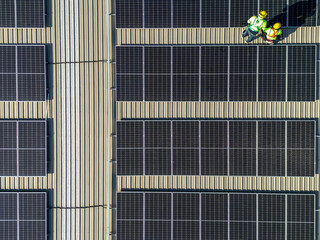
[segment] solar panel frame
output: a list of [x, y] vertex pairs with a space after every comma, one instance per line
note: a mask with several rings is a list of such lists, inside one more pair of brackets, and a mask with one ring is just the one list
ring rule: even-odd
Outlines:
[[[16, 234], [17, 239], [25, 239], [22, 237], [27, 237], [29, 240], [28, 236], [21, 236], [20, 231], [21, 231], [20, 224], [22, 222], [34, 223], [38, 223], [40, 222], [44, 223], [43, 229], [39, 229], [44, 231], [42, 232], [43, 238], [38, 238], [43, 240], [47, 239], [47, 231], [48, 233], [47, 226], [48, 219], [47, 212], [47, 193], [45, 192], [0, 192], [0, 196], [3, 195], [15, 195], [14, 197], [16, 200], [16, 217], [14, 220], [10, 220], [10, 221], [14, 221], [17, 223], [16, 226], [16, 230], [17, 236]], [[36, 207], [41, 208], [42, 211], [42, 207], [44, 207], [43, 211], [44, 215], [43, 214], [43, 219], [38, 219], [34, 218], [28, 219], [21, 219], [20, 216], [21, 201], [20, 197], [25, 195], [29, 195], [32, 196], [32, 195], [36, 196], [43, 198], [44, 201], [42, 206], [37, 205]], [[1, 222], [6, 222], [6, 220], [1, 220]]]
[[46, 27], [45, 22], [46, 11], [45, 10], [46, 5], [45, 4], [46, 0], [38, 0], [39, 2], [41, 1], [43, 6], [43, 12], [42, 19], [43, 17], [42, 26], [32, 26], [28, 27], [24, 26], [18, 26], [17, 21], [17, 0], [11, 0], [14, 1], [14, 26], [0, 26], [0, 29], [7, 28], [25, 29], [41, 29]]
[[[202, 100], [222, 102], [244, 102], [261, 102], [265, 101], [272, 102], [315, 102], [317, 93], [317, 79], [318, 75], [317, 60], [317, 54], [318, 48], [316, 44], [304, 44], [276, 45], [271, 47], [274, 49], [279, 48], [282, 52], [285, 47], [285, 51], [282, 61], [288, 62], [289, 56], [289, 51], [292, 52], [296, 46], [301, 50], [307, 49], [310, 56], [314, 51], [314, 64], [310, 69], [313, 73], [308, 72], [309, 76], [308, 81], [302, 86], [306, 87], [297, 89], [298, 79], [294, 82], [294, 77], [303, 74], [299, 72], [289, 72], [291, 71], [287, 64], [285, 69], [279, 68], [280, 73], [269, 73], [266, 68], [261, 66], [272, 64], [276, 65], [277, 63], [273, 61], [264, 62], [258, 54], [271, 46], [263, 45], [249, 45], [250, 49], [255, 49], [256, 56], [251, 61], [262, 61], [261, 64], [256, 64], [256, 67], [251, 69], [250, 72], [243, 72], [244, 67], [237, 61], [237, 69], [231, 69], [232, 66], [230, 49], [234, 49], [238, 55], [240, 48], [245, 52], [246, 46], [238, 44], [230, 45], [217, 44], [212, 46], [202, 45], [160, 45], [156, 46], [152, 45], [122, 45], [115, 47], [120, 50], [139, 48], [171, 48], [171, 73], [166, 72], [168, 80], [171, 74], [171, 96], [169, 100], [169, 93], [154, 99], [148, 99], [148, 102], [157, 102], [161, 101], [168, 102], [173, 101], [206, 102]], [[225, 59], [229, 67], [219, 70], [221, 61], [213, 68], [206, 67], [205, 64], [214, 64], [208, 60], [210, 56], [204, 55], [201, 49], [210, 48], [229, 48], [225, 53]], [[139, 97], [138, 101], [147, 101], [144, 96], [149, 94], [145, 82], [145, 78], [148, 74], [143, 71], [142, 73], [143, 82], [139, 90], [143, 96], [121, 98], [116, 100], [120, 102], [134, 102]], [[275, 95], [271, 90], [276, 87], [275, 82], [268, 85], [266, 82], [268, 76], [272, 76], [272, 74], [285, 74], [285, 80], [280, 84], [284, 88]], [[223, 79], [228, 79], [228, 83], [222, 83], [228, 86], [227, 92], [220, 93], [216, 96], [211, 96], [201, 83], [203, 77], [203, 85], [210, 83], [208, 87], [212, 88], [221, 86]], [[173, 55], [178, 49], [180, 52], [183, 47], [187, 50], [183, 55], [188, 56], [188, 65], [181, 66], [175, 62], [176, 56]], [[232, 83], [232, 78], [235, 84], [238, 83], [237, 76], [241, 78], [250, 85], [241, 86], [241, 89]], [[263, 89], [259, 84], [259, 82], [270, 89], [268, 93], [273, 93], [269, 96], [263, 93]], [[183, 80], [183, 77], [189, 80], [189, 84], [179, 85], [173, 83]], [[208, 82], [208, 77], [219, 76], [217, 80]], [[160, 77], [165, 73], [162, 73], [160, 67], [159, 73], [151, 73]], [[249, 81], [241, 75], [245, 74], [253, 78]], [[116, 82], [117, 93], [125, 89], [125, 87], [119, 88]], [[196, 60], [189, 56], [192, 52], [196, 53]], [[143, 69], [146, 59], [143, 53], [142, 59]], [[305, 58], [299, 58], [299, 62], [303, 62], [308, 56], [306, 54]], [[187, 73], [182, 71], [183, 67], [189, 69]], [[191, 51], [192, 48], [199, 48], [199, 51]], [[197, 62], [197, 58], [199, 61], [199, 66], [191, 62]], [[168, 82], [165, 89], [169, 89]], [[313, 64], [313, 55], [310, 61]], [[179, 88], [179, 92], [173, 90]], [[200, 94], [204, 89], [204, 95]], [[120, 76], [118, 72], [115, 76]], [[233, 91], [236, 95], [232, 95]], [[262, 72], [260, 74], [260, 67]], [[181, 85], [182, 87], [176, 88]]]
[[[267, 18], [268, 24], [272, 25], [275, 21], [279, 21], [281, 19], [285, 19], [282, 26], [289, 28], [294, 28], [299, 27], [300, 24], [289, 24], [292, 22], [294, 23], [299, 22], [300, 16], [296, 16], [297, 19], [291, 19], [290, 16], [292, 10], [298, 11], [305, 6], [303, 6], [293, 9], [290, 4], [294, 0], [287, 0], [287, 5], [286, 10], [282, 9], [275, 9], [275, 7], [280, 7], [282, 4], [276, 4], [272, 1], [265, 3], [264, 1], [266, 0], [252, 0], [251, 4], [248, 2], [239, 1], [241, 2], [234, 2], [234, 0], [230, 0], [226, 1], [225, 6], [228, 6], [227, 9], [221, 9], [215, 5], [213, 6], [208, 2], [209, 7], [203, 7], [206, 0], [199, 0], [200, 4], [199, 10], [198, 14], [200, 15], [199, 26], [196, 27], [212, 27], [216, 28], [237, 27], [244, 27], [244, 22], [252, 16], [257, 15], [261, 7], [263, 8], [264, 4], [265, 4], [266, 8], [273, 12], [277, 12], [276, 16], [270, 15], [271, 19]], [[146, 26], [145, 19], [142, 19], [142, 24], [134, 25], [127, 24], [127, 26], [117, 26], [117, 28], [187, 28], [195, 27], [197, 26], [192, 24], [184, 26], [182, 25], [175, 25], [174, 18], [175, 16], [173, 12], [174, 11], [173, 7], [175, 3], [175, 0], [171, 0], [171, 24], [165, 25], [152, 25]], [[217, 23], [220, 19], [212, 19], [210, 15], [207, 14], [207, 8], [211, 8], [217, 9], [219, 13], [223, 11], [228, 12], [228, 16], [224, 18], [221, 22], [222, 24]], [[301, 24], [304, 26], [317, 26], [318, 22], [318, 0], [315, 6], [316, 11], [311, 16], [311, 18]], [[234, 18], [234, 8], [238, 11], [242, 9], [238, 7], [244, 4], [248, 4], [244, 6], [245, 10], [249, 7], [254, 4], [249, 11], [244, 13], [244, 16], [240, 17], [234, 21], [231, 19]], [[146, 8], [142, 2], [142, 16], [146, 15]], [[205, 17], [203, 20], [203, 15]], [[239, 3], [239, 5], [235, 4]]]
[[[0, 47], [14, 47], [15, 49], [15, 72], [9, 74], [14, 75], [15, 75], [15, 99], [0, 99], [0, 101], [9, 101], [28, 102], [32, 101], [33, 102], [41, 102], [46, 101], [47, 82], [46, 81], [46, 46], [42, 44], [38, 45], [39, 44], [26, 44], [20, 45], [14, 44], [16, 45], [8, 44], [2, 44], [4, 45], [0, 45]], [[19, 67], [18, 62], [19, 64], [18, 48], [22, 49], [26, 47], [33, 47], [37, 49], [43, 51], [43, 68], [41, 67], [43, 71], [44, 72], [38, 73], [39, 72], [25, 73], [19, 72]], [[36, 91], [32, 94], [29, 90], [29, 92], [23, 92], [26, 93], [20, 96], [19, 93], [24, 91], [23, 90], [25, 89], [19, 87], [19, 76], [23, 76], [23, 75], [26, 77], [30, 75], [31, 76], [35, 76], [40, 75], [44, 78], [39, 80], [42, 82], [42, 86], [40, 86], [41, 91]], [[28, 84], [26, 86], [32, 89], [31, 85], [28, 86], [29, 83], [30, 85], [30, 81], [24, 81]], [[4, 73], [0, 73], [1, 75], [5, 75], [9, 73], [2, 72]], [[21, 98], [25, 98], [23, 99], [21, 101]], [[28, 80], [27, 78], [24, 80]]]
[[[16, 151], [16, 159], [17, 165], [16, 170], [16, 175], [7, 175], [10, 176], [46, 176], [47, 174], [47, 124], [46, 120], [42, 119], [43, 120], [39, 119], [40, 120], [0, 120], [0, 124], [3, 123], [16, 123], [16, 147], [14, 148], [0, 148], [0, 150], [5, 150], [7, 149]], [[24, 148], [20, 148], [19, 145], [19, 133], [20, 135], [19, 128], [19, 123], [25, 123], [23, 122], [30, 123], [43, 123], [44, 125], [44, 147], [39, 147], [33, 148], [35, 147]], [[42, 161], [40, 162], [44, 165], [40, 168], [40, 171], [44, 174], [35, 174], [21, 175], [19, 174], [20, 164], [19, 159], [19, 154], [20, 150], [25, 151], [25, 150], [36, 151], [40, 151], [38, 150], [44, 151], [44, 159], [42, 163]], [[3, 176], [8, 176], [6, 175], [0, 175]]]
[[[140, 196], [142, 202], [139, 204], [143, 206], [142, 212], [146, 212], [146, 195], [160, 195], [156, 197], [157, 201], [148, 203], [150, 206], [155, 205], [159, 206], [153, 214], [162, 214], [161, 209], [162, 208], [169, 213], [171, 212], [171, 221], [166, 216], [165, 219], [157, 217], [154, 219], [146, 219], [144, 215], [142, 219], [137, 219], [133, 217], [130, 221], [142, 223], [141, 229], [142, 229], [141, 235], [145, 240], [146, 222], [155, 223], [165, 220], [166, 224], [171, 223], [171, 238], [168, 239], [176, 239], [174, 234], [175, 228], [174, 230], [175, 223], [181, 223], [181, 218], [174, 218], [174, 213], [177, 209], [175, 208], [174, 201], [175, 196], [179, 196], [179, 198], [189, 200], [185, 197], [189, 196], [195, 200], [197, 199], [198, 205], [192, 207], [188, 204], [180, 207], [181, 216], [188, 216], [188, 220], [198, 225], [198, 227], [194, 229], [190, 229], [189, 235], [196, 233], [195, 237], [199, 235], [198, 239], [212, 239], [210, 238], [202, 238], [202, 223], [216, 223], [227, 224], [224, 235], [229, 237], [223, 239], [234, 239], [231, 234], [235, 229], [231, 228], [233, 223], [238, 224], [248, 224], [248, 219], [238, 220], [230, 220], [230, 213], [232, 206], [230, 200], [226, 203], [223, 201], [218, 201], [218, 204], [223, 204], [227, 212], [225, 213], [219, 207], [220, 205], [215, 206], [213, 202], [208, 202], [208, 206], [213, 205], [206, 218], [202, 218], [202, 210], [201, 206], [205, 203], [201, 199], [216, 199], [210, 196], [220, 196], [221, 200], [226, 198], [230, 199], [231, 195], [236, 197], [249, 198], [256, 202], [256, 211], [251, 222], [253, 228], [251, 232], [255, 237], [249, 239], [256, 239], [260, 235], [259, 231], [263, 230], [263, 224], [280, 224], [284, 225], [285, 231], [283, 227], [273, 234], [283, 234], [284, 230], [286, 234], [290, 230], [286, 227], [290, 224], [295, 224], [298, 226], [304, 225], [305, 221], [289, 221], [287, 212], [292, 211], [299, 210], [299, 206], [303, 206], [304, 202], [300, 201], [289, 209], [288, 206], [288, 197], [295, 197], [298, 199], [304, 196], [308, 197], [313, 202], [313, 206], [303, 210], [300, 214], [297, 218], [302, 214], [313, 214], [313, 220], [307, 223], [314, 228], [310, 236], [316, 236], [317, 225], [318, 221], [316, 217], [316, 194], [312, 193], [305, 193], [301, 194], [297, 193], [259, 193], [237, 192], [158, 192], [127, 191], [123, 192], [117, 192], [116, 196], [117, 208], [117, 212], [121, 207], [118, 203], [118, 197], [124, 194], [125, 195], [131, 194]], [[281, 207], [285, 212], [285, 218], [280, 221], [276, 219], [272, 221], [260, 220], [261, 214], [258, 214], [261, 207], [262, 207], [260, 199], [264, 197], [268, 198], [279, 198], [283, 199]], [[122, 224], [128, 219], [122, 219], [116, 218], [116, 232], [119, 233], [119, 227], [126, 227]], [[273, 205], [267, 201], [265, 202], [265, 207], [269, 208]], [[156, 202], [162, 200], [162, 195], [166, 197], [166, 202]], [[227, 216], [227, 219], [221, 218], [221, 216]], [[125, 240], [130, 238], [119, 238]], [[247, 204], [244, 201], [244, 208]], [[247, 239], [245, 236], [240, 239]], [[244, 230], [242, 234], [246, 235]], [[219, 235], [224, 233], [220, 232]], [[217, 214], [217, 217], [213, 214]], [[182, 228], [176, 230], [182, 230]]]
[[[287, 120], [283, 119], [259, 120], [221, 120], [217, 119], [211, 120], [196, 120], [192, 119], [188, 120], [121, 120], [116, 123], [125, 122], [131, 124], [142, 121], [144, 126], [154, 122], [153, 126], [159, 126], [155, 123], [170, 124], [171, 130], [167, 135], [171, 136], [171, 146], [168, 145], [168, 136], [166, 139], [166, 145], [153, 145], [148, 147], [144, 146], [133, 150], [142, 150], [144, 171], [140, 172], [131, 171], [130, 174], [126, 174], [119, 170], [123, 167], [123, 163], [118, 163], [118, 175], [141, 175], [146, 176], [159, 175], [188, 175], [192, 176], [196, 175], [211, 176], [239, 176], [243, 175], [252, 176], [268, 176], [272, 177], [283, 176], [289, 176], [310, 177], [315, 175], [316, 171], [316, 158], [317, 154], [316, 141], [316, 135], [317, 127], [316, 120]], [[314, 139], [312, 145], [303, 145], [307, 140], [302, 138], [296, 147], [289, 148], [288, 143], [289, 134], [288, 131], [288, 123], [297, 123], [293, 126], [301, 127], [310, 125], [312, 132], [306, 133], [308, 138]], [[242, 139], [241, 145], [232, 145], [231, 132], [230, 126], [234, 121], [242, 126], [249, 122], [255, 123], [256, 130], [250, 134], [245, 131], [246, 140], [240, 131], [236, 137]], [[289, 152], [294, 150], [301, 152], [306, 151], [313, 151], [312, 160], [309, 152], [308, 168], [295, 170], [296, 165], [288, 165], [297, 163], [293, 161], [288, 161]], [[227, 123], [227, 129], [217, 133], [218, 135], [211, 136], [209, 130], [211, 123], [218, 123], [220, 131]], [[179, 135], [175, 136], [173, 126], [175, 122], [179, 123], [184, 131], [188, 131], [190, 136], [186, 135]], [[160, 154], [159, 158], [145, 159], [153, 150], [166, 150], [166, 154]], [[152, 164], [156, 159], [160, 159], [165, 164], [164, 168], [156, 172], [151, 171], [159, 162]], [[191, 133], [192, 132], [184, 122], [197, 123], [199, 131]], [[242, 153], [242, 159], [244, 162], [238, 166], [231, 164], [239, 162], [230, 157], [239, 155], [237, 151]], [[271, 130], [267, 130], [266, 134], [259, 131], [260, 127], [265, 126], [261, 123], [268, 123]], [[276, 154], [270, 156], [277, 157], [270, 162], [268, 156], [261, 155], [265, 151]], [[275, 135], [281, 131], [279, 144], [270, 145], [270, 141], [275, 142], [279, 136]], [[181, 145], [176, 141], [181, 138], [188, 140]], [[218, 142], [210, 143], [202, 142], [215, 138]], [[160, 137], [150, 133], [148, 139]], [[146, 130], [142, 130], [139, 134], [143, 135], [145, 140]], [[208, 152], [216, 154], [208, 159]], [[197, 158], [198, 164], [192, 162], [196, 160], [197, 152], [199, 155]], [[182, 168], [181, 165], [184, 158], [186, 161]], [[148, 172], [146, 175], [146, 162], [148, 165]], [[164, 159], [163, 156], [168, 156], [172, 159]], [[252, 138], [256, 139], [252, 142], [247, 142]], [[171, 161], [171, 174], [169, 172], [170, 163]], [[153, 133], [157, 133], [157, 129], [154, 129]], [[169, 153], [168, 149], [171, 149], [171, 156]], [[117, 152], [122, 150], [117, 147]], [[227, 158], [227, 163], [222, 160]], [[181, 157], [175, 161], [177, 156]], [[204, 134], [209, 133], [210, 137]], [[250, 156], [251, 161], [247, 162]], [[175, 168], [179, 166], [179, 171]], [[244, 169], [239, 169], [241, 165]]]

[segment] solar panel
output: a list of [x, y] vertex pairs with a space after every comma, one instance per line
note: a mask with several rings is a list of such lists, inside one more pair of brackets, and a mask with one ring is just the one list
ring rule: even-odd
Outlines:
[[[260, 195], [259, 197], [258, 195], [259, 206], [259, 210], [258, 212], [259, 216], [259, 220], [263, 222], [284, 222], [285, 220], [285, 215], [286, 211], [285, 206], [286, 198], [285, 200], [286, 195]], [[289, 209], [293, 209], [290, 206]]]
[[289, 0], [288, 15], [289, 22], [289, 26], [316, 26], [317, 24], [317, 1], [315, 0], [299, 1], [301, 0]]
[[230, 0], [230, 13], [229, 11], [230, 19], [230, 23], [229, 27], [242, 27], [247, 25], [247, 20], [252, 16], [256, 15], [259, 11], [258, 5], [260, 1], [256, 0], [244, 0], [246, 1], [240, 0]]
[[288, 226], [288, 239], [310, 240], [313, 240], [315, 236], [314, 235], [315, 227], [313, 224], [307, 223], [303, 223], [299, 224], [295, 223], [288, 223], [287, 228]]
[[118, 149], [117, 152], [117, 171], [118, 175], [143, 175], [143, 162], [144, 164], [143, 157], [143, 149]]
[[[144, 48], [145, 68], [145, 73], [148, 74], [171, 74], [171, 47], [160, 47], [162, 48], [156, 47], [147, 47], [149, 48]], [[138, 61], [143, 58], [142, 57], [141, 50], [139, 50], [139, 57]], [[188, 55], [192, 56], [192, 52]], [[123, 48], [123, 52], [127, 52], [124, 50]]]
[[270, 239], [286, 239], [285, 235], [286, 237], [285, 223], [259, 223], [258, 238], [259, 239], [267, 240]]
[[222, 75], [201, 75], [201, 97], [200, 101], [227, 101], [228, 99], [228, 77], [227, 73]]
[[201, 27], [229, 27], [229, 1], [221, 0], [214, 0], [216, 1], [210, 0], [200, 0], [201, 4]]
[[315, 170], [315, 157], [316, 153], [315, 144], [316, 125], [314, 120], [196, 120], [175, 120], [171, 121], [139, 120], [131, 121], [126, 120], [117, 122], [117, 175], [209, 175], [242, 176], [314, 176]]
[[144, 87], [146, 89], [145, 94], [145, 101], [170, 101], [171, 97], [171, 48], [169, 47], [158, 48], [156, 47], [144, 48], [145, 66], [145, 70], [144, 68], [145, 73], [144, 82], [145, 82]]
[[148, 175], [171, 175], [171, 149], [146, 149], [145, 152], [145, 174]]
[[127, 48], [117, 47], [116, 50], [117, 63], [116, 68], [116, 73], [121, 74], [142, 74], [143, 72], [143, 48], [141, 47], [131, 47]]
[[1, 45], [0, 48], [0, 73], [3, 74], [7, 74], [11, 73], [12, 74], [16, 73], [16, 47], [14, 46], [5, 46]]
[[228, 221], [229, 217], [228, 212], [228, 195], [226, 194], [201, 194], [201, 220], [210, 221]]
[[315, 126], [310, 122], [306, 122], [302, 124], [298, 122], [290, 121], [287, 123], [288, 141], [287, 145], [288, 151], [287, 150], [288, 158], [288, 175], [291, 176], [304, 175], [309, 176], [314, 170], [314, 161], [313, 161], [315, 154], [314, 143], [315, 145], [315, 138], [310, 136], [311, 134], [315, 134]]
[[116, 48], [116, 54], [117, 60], [116, 71], [117, 75], [116, 80], [117, 89], [119, 89], [117, 92], [117, 98], [119, 101], [123, 101], [127, 99], [131, 99], [134, 101], [143, 101], [143, 68], [142, 64], [143, 60], [142, 58], [143, 54], [143, 47], [136, 47], [128, 49], [120, 48]]
[[15, 2], [12, 0], [1, 0], [0, 3], [0, 8], [1, 12], [0, 17], [0, 27], [2, 28], [7, 27], [11, 27], [11, 28], [15, 27]]
[[[286, 74], [261, 74], [257, 77], [259, 77], [258, 82], [258, 100], [261, 101], [286, 101]], [[298, 86], [288, 86], [288, 91], [290, 95], [294, 93], [296, 91], [300, 91], [302, 96], [304, 95], [311, 96], [314, 94], [310, 91], [306, 92], [305, 90], [298, 89]], [[289, 96], [289, 100], [296, 101], [294, 100], [299, 100], [303, 101], [303, 98], [301, 98], [296, 95], [290, 98]], [[312, 98], [312, 96], [310, 99], [311, 102]]]
[[248, 222], [230, 222], [230, 238], [228, 239], [235, 240], [255, 240], [257, 237], [257, 232], [256, 227], [257, 229], [256, 223]]
[[198, 0], [174, 0], [173, 3], [173, 27], [199, 27], [200, 25], [200, 1]]
[[288, 1], [286, 0], [271, 0], [267, 1], [263, 0], [262, 1], [260, 0], [259, 3], [260, 10], [261, 9], [265, 10], [268, 14], [267, 18], [269, 27], [270, 25], [271, 27], [274, 23], [279, 22], [283, 25], [281, 26], [287, 26]]
[[13, 240], [17, 239], [17, 222], [15, 221], [0, 221], [0, 235], [1, 239], [13, 239]]
[[142, 236], [140, 239], [180, 239], [253, 239], [285, 239], [285, 236], [291, 236], [290, 239], [309, 239], [307, 240], [315, 239], [315, 194], [286, 194], [250, 193], [210, 192], [195, 193], [173, 192], [119, 192], [117, 195], [117, 237], [122, 240], [135, 239]]
[[17, 121], [11, 120], [1, 120], [0, 125], [0, 176], [45, 176], [47, 171], [47, 155], [46, 136], [47, 138], [46, 129], [46, 120], [40, 120], [33, 121], [25, 120]]
[[173, 239], [177, 239], [181, 240], [186, 239], [198, 239], [199, 235], [199, 222], [195, 221], [175, 221], [173, 225]]
[[298, 0], [224, 0], [166, 0], [162, 1], [158, 0], [136, 0], [132, 1], [124, 0], [116, 0], [116, 28], [154, 28], [209, 27], [243, 27], [247, 25], [247, 20], [252, 16], [256, 16], [261, 9], [265, 10], [268, 14], [267, 20], [269, 25], [273, 25], [276, 22], [281, 22], [283, 26], [287, 27], [310, 26], [317, 26], [317, 0], [311, 0], [306, 1]]
[[199, 175], [199, 150], [197, 149], [173, 149], [173, 174], [176, 175]]
[[316, 95], [316, 45], [278, 45], [273, 47], [257, 45], [244, 46], [236, 45], [192, 46], [146, 46], [117, 46], [117, 72], [116, 76], [118, 101], [315, 101]]
[[171, 193], [158, 194], [156, 193], [152, 193], [145, 195], [145, 219], [150, 220], [171, 220]]
[[204, 221], [202, 222], [201, 223], [201, 239], [205, 240], [218, 239], [228, 239], [228, 223], [226, 222], [210, 222]]
[[1, 14], [0, 19], [0, 27], [5, 28], [45, 28], [45, 5], [44, 0], [1, 0], [0, 3]]
[[169, 221], [154, 221], [150, 222], [146, 222], [145, 225], [145, 239], [170, 239], [171, 237], [171, 222]]
[[16, 79], [16, 75], [14, 74], [0, 74], [0, 87], [1, 85], [0, 94], [0, 101], [16, 101], [17, 96], [16, 89], [16, 84], [17, 86]]
[[145, 27], [148, 28], [170, 28], [171, 26], [172, 21], [171, 12], [171, 0], [144, 0], [144, 15]]
[[0, 101], [45, 101], [46, 97], [46, 78], [45, 45], [2, 45], [0, 48], [0, 63], [2, 63], [0, 69], [0, 83], [1, 87], [0, 92]]
[[21, 239], [30, 240], [28, 239], [42, 240], [47, 239], [47, 212], [46, 214], [47, 206], [47, 197], [45, 192], [14, 192], [6, 193], [2, 192], [0, 195], [0, 209], [2, 210], [0, 214], [0, 235], [1, 239], [10, 239], [10, 240]]
[[143, 11], [142, 0], [117, 0], [116, 3], [116, 24], [117, 28], [124, 28], [126, 27], [131, 28], [135, 27], [138, 28], [142, 28], [143, 26]]

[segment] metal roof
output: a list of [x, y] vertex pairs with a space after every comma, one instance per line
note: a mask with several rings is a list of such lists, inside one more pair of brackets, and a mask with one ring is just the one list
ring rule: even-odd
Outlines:
[[[248, 190], [319, 191], [319, 173], [314, 178], [284, 177], [232, 177], [198, 176], [194, 177], [180, 176], [140, 176], [116, 177], [110, 174], [115, 165], [109, 162], [114, 159], [112, 136], [115, 132], [115, 119], [148, 118], [295, 118], [313, 119], [320, 117], [320, 101], [304, 103], [285, 102], [227, 102], [223, 103], [211, 102], [127, 102], [115, 103], [115, 95], [111, 88], [115, 86], [114, 79], [113, 64], [108, 64], [108, 60], [114, 60], [114, 46], [125, 44], [226, 44], [241, 43], [240, 35], [243, 30], [238, 28], [220, 29], [121, 29], [115, 30], [114, 19], [113, 0], [50, 0], [46, 10], [46, 29], [0, 29], [0, 44], [46, 44], [47, 54], [48, 98], [47, 102], [0, 102], [0, 119], [48, 119], [48, 175], [44, 177], [0, 177], [0, 191], [19, 191], [44, 190], [48, 192], [48, 239], [111, 239], [110, 234], [112, 227], [109, 206], [113, 206], [111, 193], [125, 189], [164, 189], [207, 189]], [[283, 43], [316, 43], [320, 41], [319, 27], [303, 27], [290, 30], [289, 35]], [[110, 183], [118, 180], [117, 186]]]

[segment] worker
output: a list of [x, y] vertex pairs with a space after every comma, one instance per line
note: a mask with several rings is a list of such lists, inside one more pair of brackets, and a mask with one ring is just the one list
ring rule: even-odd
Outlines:
[[248, 43], [252, 41], [257, 33], [261, 30], [263, 31], [267, 26], [267, 22], [265, 19], [267, 15], [267, 12], [263, 10], [261, 10], [258, 16], [253, 16], [247, 21], [248, 25], [246, 29], [243, 31], [242, 38], [249, 36], [249, 37], [246, 41], [246, 43]]
[[267, 42], [267, 43], [272, 44], [276, 43], [278, 37], [281, 38], [282, 36], [282, 30], [280, 29], [281, 27], [281, 23], [278, 22], [274, 24], [273, 27], [266, 28], [264, 31], [266, 34], [265, 38]]

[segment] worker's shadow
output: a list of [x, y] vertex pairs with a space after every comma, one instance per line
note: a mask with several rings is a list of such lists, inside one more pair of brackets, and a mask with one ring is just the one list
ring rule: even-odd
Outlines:
[[[281, 22], [284, 26], [289, 26], [287, 27], [283, 27], [282, 29], [283, 33], [282, 40], [288, 37], [298, 29], [299, 27], [304, 26], [313, 26], [315, 25], [317, 21], [316, 17], [317, 5], [317, 0], [304, 0], [291, 5], [288, 8], [284, 8], [282, 13], [278, 15], [271, 18], [268, 22], [268, 26], [272, 26], [273, 24], [277, 22]], [[287, 12], [289, 12], [289, 16], [288, 18], [289, 22], [287, 24]]]

